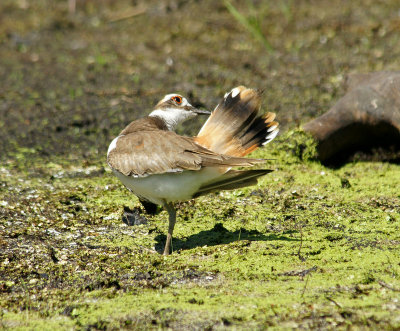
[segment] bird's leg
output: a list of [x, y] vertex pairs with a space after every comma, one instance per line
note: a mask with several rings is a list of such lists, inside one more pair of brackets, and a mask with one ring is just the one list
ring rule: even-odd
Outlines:
[[172, 238], [172, 236], [176, 220], [176, 211], [172, 203], [166, 203], [165, 202], [164, 207], [167, 211], [169, 215], [169, 222], [167, 238], [164, 250], [163, 255], [169, 255]]

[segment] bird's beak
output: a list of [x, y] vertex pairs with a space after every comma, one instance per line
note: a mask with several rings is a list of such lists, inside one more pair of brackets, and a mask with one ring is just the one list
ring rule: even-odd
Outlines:
[[210, 111], [198, 109], [194, 107], [190, 110], [194, 113], [200, 115], [210, 115], [211, 113]]

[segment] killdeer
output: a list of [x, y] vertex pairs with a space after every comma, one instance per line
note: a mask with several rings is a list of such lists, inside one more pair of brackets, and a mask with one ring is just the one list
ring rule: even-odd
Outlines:
[[175, 202], [184, 201], [215, 191], [234, 189], [256, 184], [257, 178], [273, 171], [268, 169], [235, 170], [231, 167], [247, 167], [266, 162], [262, 159], [244, 158], [249, 153], [273, 140], [279, 131], [274, 113], [260, 114], [261, 98], [260, 93], [255, 90], [240, 86], [231, 90], [216, 107], [196, 137], [181, 136], [173, 132], [177, 124], [201, 114], [210, 114], [210, 112], [196, 109], [180, 94], [168, 94], [156, 105], [154, 110], [147, 116], [132, 122], [112, 141], [108, 149], [107, 160], [114, 173], [126, 187], [141, 199], [163, 206], [169, 214], [169, 222], [167, 238], [164, 250], [164, 256], [169, 254], [176, 217]]

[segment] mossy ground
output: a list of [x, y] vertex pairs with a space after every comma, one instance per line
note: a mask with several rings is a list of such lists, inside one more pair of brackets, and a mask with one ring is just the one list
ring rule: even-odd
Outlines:
[[310, 160], [300, 160], [297, 145], [302, 144], [311, 152], [307, 137], [299, 131], [292, 131], [280, 137], [267, 151], [258, 151], [257, 156], [273, 156], [270, 166], [276, 170], [261, 180], [259, 186], [207, 196], [181, 205], [175, 234], [173, 255], [165, 257], [151, 251], [155, 247], [160, 250], [165, 240], [166, 212], [150, 217], [147, 225], [129, 226], [122, 222], [123, 206], [138, 207], [138, 200], [126, 192], [109, 172], [72, 170], [56, 164], [46, 167], [36, 164], [41, 176], [25, 175], [9, 166], [1, 171], [2, 231], [2, 327], [48, 328], [91, 327], [96, 329], [165, 327], [194, 329], [235, 327], [262, 328], [269, 326], [288, 328], [300, 326], [330, 328], [351, 326], [385, 328], [400, 328], [399, 295], [400, 196], [395, 182], [399, 174], [399, 165], [383, 163], [353, 163], [334, 171]]
[[[341, 82], [346, 72], [398, 69], [400, 48], [397, 37], [400, 27], [397, 1], [337, 1], [333, 7], [330, 1], [311, 2], [303, 1], [254, 2], [257, 12], [246, 2], [234, 4], [244, 13], [262, 18], [261, 27], [275, 51], [270, 54], [237, 24], [221, 1], [136, 1], [146, 13], [119, 21], [132, 2], [103, 1], [97, 6], [87, 0], [72, 17], [66, 13], [66, 1], [6, 1], [0, 4], [2, 24], [0, 28], [0, 114], [1, 161], [0, 172], [0, 327], [12, 329], [215, 329], [292, 329], [400, 329], [400, 266], [399, 262], [400, 230], [400, 165], [381, 162], [353, 162], [336, 169], [327, 168], [315, 161], [313, 141], [296, 126], [323, 112], [343, 93]], [[223, 93], [239, 83], [265, 89], [264, 100], [267, 109], [276, 111], [283, 128], [282, 136], [254, 155], [271, 159], [267, 165], [275, 171], [261, 179], [257, 187], [210, 195], [180, 204], [172, 256], [164, 257], [152, 250], [162, 250], [167, 226], [165, 211], [153, 216], [142, 213], [148, 220], [148, 224], [129, 226], [123, 222], [124, 208], [140, 208], [139, 202], [112, 175], [105, 163], [106, 146], [125, 124], [144, 113], [164, 94], [175, 90], [187, 95], [199, 106], [213, 107]], [[187, 133], [194, 132], [199, 123], [193, 122]]]

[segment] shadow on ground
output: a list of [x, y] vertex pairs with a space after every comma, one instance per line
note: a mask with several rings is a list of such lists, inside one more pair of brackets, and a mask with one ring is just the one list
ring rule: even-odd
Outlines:
[[[290, 238], [283, 235], [272, 234], [266, 235], [256, 230], [250, 230], [242, 229], [235, 231], [230, 231], [224, 227], [222, 223], [217, 223], [212, 229], [200, 232], [196, 234], [192, 235], [185, 239], [173, 238], [173, 247], [175, 251], [180, 250], [186, 250], [204, 246], [213, 246], [232, 243], [232, 242], [244, 240], [251, 241], [299, 241], [298, 239]], [[158, 252], [162, 253], [164, 249], [166, 238], [166, 234], [160, 234], [155, 238], [156, 242], [155, 248]]]

